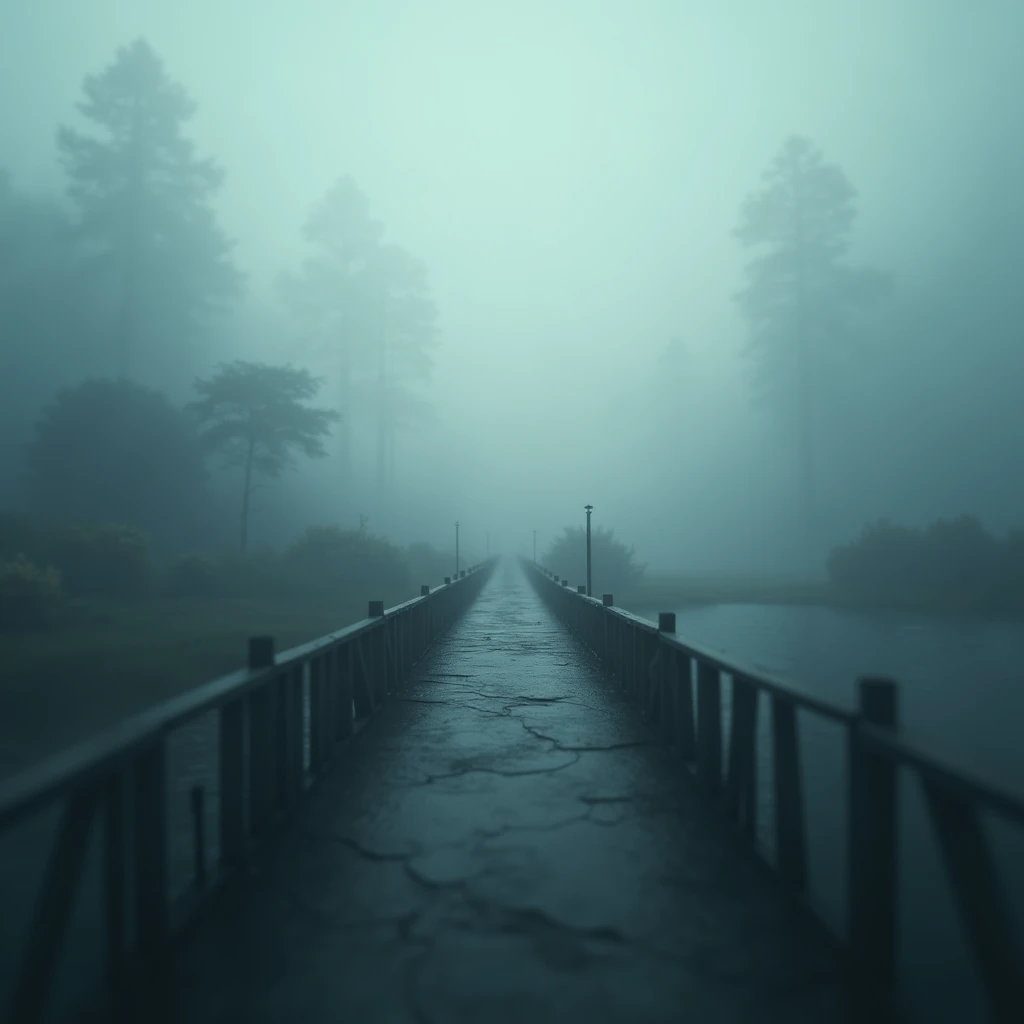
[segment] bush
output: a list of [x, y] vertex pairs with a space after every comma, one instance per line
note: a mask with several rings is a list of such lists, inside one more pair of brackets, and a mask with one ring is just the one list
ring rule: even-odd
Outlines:
[[12, 559], [0, 562], [0, 632], [40, 628], [50, 624], [60, 606], [62, 597], [60, 574], [51, 567], [39, 567], [22, 554]]
[[920, 531], [898, 526], [884, 520], [865, 527], [860, 538], [853, 544], [833, 549], [828, 561], [829, 578], [835, 586], [851, 594], [868, 595], [920, 584], [925, 572], [926, 556], [924, 540]]
[[953, 520], [940, 520], [924, 530], [897, 526], [885, 521], [867, 525], [857, 542], [834, 549], [828, 561], [829, 578], [839, 593], [875, 601], [926, 602], [955, 607], [990, 610], [1015, 608], [1024, 603], [1024, 535], [1014, 532], [1002, 541], [992, 536], [976, 518], [965, 515]]
[[286, 552], [286, 559], [309, 585], [322, 592], [329, 592], [343, 588], [346, 592], [361, 591], [369, 598], [408, 593], [410, 586], [408, 567], [397, 547], [362, 530], [346, 530], [336, 526], [310, 527]]
[[52, 563], [58, 568], [69, 592], [77, 596], [129, 599], [143, 596], [150, 588], [152, 571], [146, 538], [136, 530], [121, 525], [107, 525], [94, 528], [72, 528], [57, 532], [50, 546]]
[[221, 591], [224, 596], [234, 598], [301, 596], [303, 587], [296, 571], [279, 554], [269, 549], [257, 549], [244, 552], [232, 552], [221, 560], [218, 567]]
[[[593, 531], [591, 539], [593, 587], [593, 594], [611, 593], [621, 600], [635, 588], [643, 577], [644, 567], [636, 562], [634, 549], [625, 545], [614, 537], [613, 531], [599, 527]], [[566, 527], [562, 535], [555, 540], [543, 557], [542, 565], [562, 578], [567, 578], [573, 588], [586, 581], [586, 531], [583, 526]]]
[[454, 571], [454, 554], [441, 552], [424, 542], [411, 544], [405, 551], [405, 558], [411, 582], [417, 587], [423, 584], [429, 584], [432, 588], [442, 583], [445, 576], [451, 576]]
[[198, 554], [186, 554], [172, 561], [163, 574], [162, 589], [166, 596], [174, 598], [194, 599], [216, 597], [225, 589], [221, 569], [211, 558]]
[[92, 525], [110, 522], [125, 523], [144, 531], [163, 550], [198, 544], [211, 515], [204, 460], [193, 420], [158, 392], [127, 380], [93, 379], [59, 392], [38, 420], [25, 454], [25, 483], [32, 512], [58, 523]]

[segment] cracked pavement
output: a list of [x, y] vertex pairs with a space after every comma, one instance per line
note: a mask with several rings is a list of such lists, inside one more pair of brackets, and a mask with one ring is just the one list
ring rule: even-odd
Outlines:
[[516, 565], [506, 561], [453, 631], [424, 659], [411, 683], [379, 712], [304, 803], [291, 827], [256, 859], [246, 877], [231, 885], [172, 965], [171, 1019], [183, 1022], [360, 1021], [430, 1024], [579, 1021], [814, 1022], [844, 1019], [839, 961], [833, 951], [727, 835], [648, 727], [541, 603]]

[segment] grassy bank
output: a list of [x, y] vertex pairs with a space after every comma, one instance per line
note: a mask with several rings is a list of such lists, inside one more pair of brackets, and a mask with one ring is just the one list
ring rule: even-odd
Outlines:
[[[0, 776], [74, 742], [120, 718], [244, 665], [249, 635], [272, 634], [279, 650], [314, 638], [366, 616], [366, 599], [352, 596], [326, 600], [152, 599], [134, 605], [108, 602], [81, 602], [60, 626], [46, 631], [0, 634]], [[388, 595], [390, 604], [409, 595]]]

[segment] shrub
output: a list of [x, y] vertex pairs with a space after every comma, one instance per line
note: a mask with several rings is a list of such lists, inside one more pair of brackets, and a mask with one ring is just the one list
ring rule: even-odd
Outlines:
[[280, 555], [269, 549], [257, 549], [244, 552], [233, 552], [224, 557], [219, 564], [219, 571], [221, 591], [224, 596], [238, 598], [285, 596], [301, 594], [302, 587], [294, 567], [287, 565]]
[[422, 584], [428, 584], [433, 587], [441, 584], [445, 576], [451, 576], [454, 570], [454, 554], [439, 551], [423, 541], [410, 545], [405, 552], [405, 558], [411, 582], [417, 587]]
[[59, 570], [69, 592], [77, 596], [106, 597], [121, 599], [136, 598], [146, 593], [151, 583], [152, 570], [146, 538], [136, 530], [120, 525], [108, 525], [94, 528], [74, 528], [62, 530], [55, 535], [51, 545], [52, 562]]
[[310, 585], [324, 593], [343, 588], [349, 592], [360, 590], [369, 597], [408, 593], [410, 585], [408, 568], [399, 549], [387, 541], [360, 530], [346, 530], [336, 526], [310, 527], [286, 552], [287, 562], [296, 568]]
[[39, 567], [22, 554], [12, 559], [0, 562], [0, 632], [40, 628], [50, 624], [60, 606], [62, 597], [60, 574], [51, 567]]
[[833, 585], [852, 594], [865, 595], [889, 591], [895, 588], [905, 590], [920, 583], [925, 574], [926, 550], [920, 531], [894, 525], [883, 520], [865, 527], [859, 539], [852, 544], [834, 549], [828, 560], [828, 573]]
[[171, 562], [163, 574], [162, 589], [168, 597], [192, 599], [216, 597], [224, 590], [221, 568], [210, 558], [199, 554], [188, 554], [180, 556]]
[[875, 600], [926, 601], [952, 607], [987, 609], [1007, 609], [1024, 604], [1024, 535], [1014, 532], [1002, 541], [990, 534], [976, 518], [964, 515], [952, 520], [937, 521], [924, 530], [897, 526], [885, 521], [867, 526], [856, 542], [834, 549], [827, 564], [832, 585], [841, 593]]
[[59, 523], [93, 525], [111, 522], [127, 523], [143, 531], [162, 549], [198, 543], [209, 516], [207, 476], [193, 420], [158, 392], [127, 380], [93, 379], [59, 392], [41, 415], [25, 452], [26, 492], [33, 512]]
[[[627, 595], [643, 578], [644, 567], [636, 562], [634, 550], [615, 538], [612, 530], [599, 527], [593, 531], [591, 540], [592, 558], [593, 591], [595, 595], [609, 592], [616, 595]], [[555, 540], [544, 555], [542, 565], [562, 578], [567, 578], [573, 587], [586, 581], [586, 532], [583, 526], [565, 528], [563, 534]]]

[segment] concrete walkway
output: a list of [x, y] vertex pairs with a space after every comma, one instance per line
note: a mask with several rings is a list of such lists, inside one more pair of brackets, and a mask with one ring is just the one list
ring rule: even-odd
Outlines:
[[835, 956], [805, 928], [760, 871], [728, 838], [624, 698], [599, 678], [575, 642], [544, 608], [516, 565], [506, 562], [450, 636], [427, 658], [415, 683], [376, 718], [306, 803], [295, 825], [223, 899], [173, 965], [175, 1000], [170, 1017], [183, 1022], [411, 1022], [429, 1024], [529, 1022], [818, 1022], [844, 1019]]

